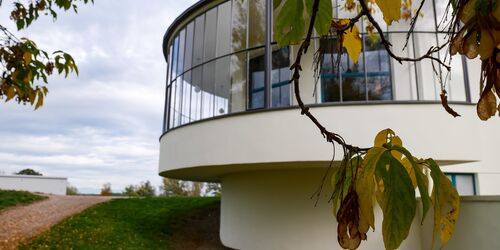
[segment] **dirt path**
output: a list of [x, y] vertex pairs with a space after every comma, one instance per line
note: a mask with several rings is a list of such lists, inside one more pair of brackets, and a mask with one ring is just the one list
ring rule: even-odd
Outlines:
[[0, 212], [0, 249], [15, 249], [17, 245], [24, 241], [34, 237], [48, 229], [71, 215], [78, 213], [92, 206], [102, 202], [108, 201], [111, 198], [105, 197], [67, 196], [62, 196], [50, 195], [49, 199], [29, 205], [11, 208], [4, 211]]

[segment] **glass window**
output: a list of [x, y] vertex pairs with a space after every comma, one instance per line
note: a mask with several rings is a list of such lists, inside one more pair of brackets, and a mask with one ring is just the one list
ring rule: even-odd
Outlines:
[[215, 108], [214, 106], [215, 111], [214, 116], [222, 115], [230, 113], [229, 112], [230, 87], [230, 71], [228, 70], [230, 67], [230, 63], [231, 57], [227, 56], [216, 60], [215, 73]]
[[322, 52], [320, 56], [321, 64], [320, 72], [321, 86], [321, 98], [322, 102], [336, 102], [340, 101], [340, 78], [336, 71], [336, 65], [338, 50], [335, 37], [328, 39], [320, 39], [319, 41], [320, 51]]
[[290, 68], [289, 47], [285, 47], [278, 50], [277, 45], [274, 49], [272, 56], [272, 107], [281, 107], [290, 105], [290, 81], [289, 83], [291, 73]]
[[175, 90], [174, 109], [174, 115], [173, 126], [176, 127], [180, 125], [181, 125], [181, 120], [182, 109], [181, 111], [182, 105], [182, 96], [183, 88], [182, 84], [183, 80], [182, 81], [183, 76], [179, 76], [176, 81], [175, 84]]
[[247, 52], [241, 52], [231, 56], [230, 66], [231, 82], [231, 105], [230, 110], [232, 113], [237, 112], [246, 111], [246, 100], [247, 78]]
[[175, 109], [176, 97], [177, 86], [175, 81], [171, 83], [170, 89], [170, 101], [169, 108], [170, 106], [169, 119], [169, 128], [173, 128], [176, 127], [175, 124], [175, 117], [177, 113]]
[[265, 71], [265, 64], [264, 60], [265, 50], [263, 49], [257, 49], [249, 51], [249, 109], [255, 109], [264, 108], [265, 104]]
[[341, 88], [342, 96], [342, 101], [366, 101], [366, 87], [363, 55], [361, 54], [358, 59], [358, 61], [355, 65], [347, 53], [344, 53], [341, 58], [341, 67], [342, 75], [341, 73], [342, 90]]
[[170, 99], [170, 86], [167, 86], [166, 90], [165, 103], [165, 109], [164, 126], [164, 132], [168, 130], [169, 128], [169, 123]]
[[181, 124], [186, 124], [191, 122], [192, 121], [190, 113], [191, 109], [190, 107], [191, 103], [191, 93], [192, 87], [190, 83], [191, 81], [191, 72], [187, 72], [183, 75], [182, 88], [182, 101]]
[[217, 33], [217, 8], [214, 8], [206, 12], [205, 27], [205, 38], [204, 42], [205, 46], [204, 51], [204, 61], [212, 60], [215, 56], [216, 43]]
[[203, 61], [203, 52], [204, 44], [205, 16], [201, 15], [196, 18], [195, 23], [194, 41], [193, 54], [193, 66], [200, 65]]
[[217, 51], [216, 55], [217, 57], [229, 54], [231, 46], [231, 1], [227, 1], [227, 2], [222, 4], [218, 6], [217, 30]]
[[190, 109], [191, 107], [190, 116], [192, 121], [196, 121], [201, 119], [201, 114], [202, 92], [202, 67], [200, 66], [195, 68], [191, 71], [191, 77], [192, 81], [191, 83], [192, 87], [191, 98], [191, 104]]
[[214, 94], [215, 72], [215, 61], [210, 62], [203, 65], [203, 69], [202, 90], [202, 110], [201, 119], [210, 118], [214, 116]]
[[177, 64], [177, 75], [178, 75], [182, 74], [183, 70], [184, 62], [184, 56], [185, 50], [184, 52], [185, 44], [185, 29], [184, 29], [180, 32], [179, 37], [179, 48]]
[[460, 196], [476, 195], [475, 185], [474, 174], [460, 174], [446, 173], [446, 176], [451, 180], [452, 184], [457, 190]]
[[171, 70], [172, 74], [171, 72], [172, 78], [171, 77], [172, 82], [177, 76], [177, 66], [178, 52], [179, 42], [179, 38], [178, 36], [174, 39], [173, 46], [172, 57]]
[[253, 0], [249, 2], [249, 23], [248, 27], [249, 31], [249, 48], [259, 46], [264, 44], [265, 40], [265, 0]]
[[364, 37], [365, 47], [365, 53], [367, 77], [367, 82], [368, 100], [392, 100], [392, 88], [390, 74], [390, 68], [389, 57], [388, 53], [380, 42], [380, 40], [372, 41], [366, 36]]
[[186, 44], [184, 60], [184, 67], [183, 71], [186, 71], [192, 67], [193, 49], [194, 28], [194, 22], [192, 22], [187, 25], [186, 32]]
[[247, 26], [248, 4], [248, 0], [233, 0], [232, 13], [232, 51], [239, 51], [245, 49], [247, 46]]

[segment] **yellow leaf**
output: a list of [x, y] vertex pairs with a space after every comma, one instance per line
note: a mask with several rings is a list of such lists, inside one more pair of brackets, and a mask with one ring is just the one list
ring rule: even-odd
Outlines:
[[42, 91], [38, 92], [38, 99], [36, 104], [35, 109], [36, 110], [42, 106], [43, 104], [43, 99], [44, 97], [42, 92], [40, 92]]
[[396, 134], [389, 128], [381, 131], [376, 135], [374, 142], [374, 146], [377, 147], [382, 147], [385, 143], [389, 142], [389, 139]]
[[26, 52], [23, 54], [23, 58], [26, 65], [27, 65], [31, 62], [32, 58], [32, 54], [28, 52]]
[[[393, 136], [391, 139], [391, 143], [393, 146], [397, 146], [395, 145], [402, 147], [402, 141], [399, 136]], [[391, 153], [395, 159], [400, 160], [402, 157], [402, 153], [398, 151], [394, 150], [392, 150]]]
[[458, 219], [460, 198], [456, 190], [452, 185], [451, 181], [442, 173], [440, 182], [439, 190], [434, 190], [432, 197], [434, 205], [434, 221], [434, 235], [439, 231], [441, 231], [440, 235], [441, 241], [441, 247], [445, 246], [452, 237], [457, 219]]
[[[357, 26], [355, 24], [353, 27], [345, 31], [343, 39], [343, 47], [345, 47], [346, 48], [349, 55], [354, 64], [356, 64], [358, 60], [362, 50], [362, 40], [359, 34], [359, 30]], [[342, 26], [348, 25], [350, 21], [349, 19], [343, 19], [339, 21]]]
[[382, 12], [384, 17], [384, 21], [389, 25], [394, 21], [399, 21], [401, 18], [401, 6], [402, 0], [376, 0], [376, 2]]
[[7, 98], [6, 97], [6, 102], [10, 101], [11, 99], [15, 97], [16, 93], [15, 91], [15, 87], [14, 86], [10, 86], [7, 92], [6, 96]]
[[400, 161], [401, 163], [404, 167], [408, 173], [412, 182], [412, 183], [415, 189], [417, 186], [417, 182], [415, 172], [413, 167], [411, 163], [408, 158], [405, 157], [405, 158]]

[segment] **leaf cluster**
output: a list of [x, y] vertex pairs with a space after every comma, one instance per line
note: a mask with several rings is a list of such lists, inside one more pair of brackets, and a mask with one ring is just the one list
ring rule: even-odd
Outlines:
[[[416, 213], [417, 201], [416, 192], [418, 188], [422, 205], [422, 223], [431, 206], [434, 211], [434, 221], [433, 240], [439, 234], [442, 247], [451, 239], [459, 212], [459, 198], [458, 193], [433, 159], [417, 159], [404, 147], [400, 138], [390, 129], [386, 129], [378, 133], [374, 141], [374, 146], [365, 153], [347, 151], [341, 165], [331, 177], [334, 188], [332, 199], [338, 223], [338, 242], [344, 249], [354, 249], [358, 248], [362, 240], [366, 240], [369, 229], [375, 229], [374, 203], [378, 203], [383, 212], [382, 233], [386, 249], [397, 249], [407, 236]], [[429, 195], [430, 186], [428, 179], [432, 179], [432, 191]]]
[[[0, 98], [5, 98], [6, 102], [14, 99], [19, 103], [34, 105], [36, 110], [43, 105], [45, 96], [48, 94], [48, 88], [44, 85], [48, 83], [48, 77], [55, 72], [68, 78], [69, 73], [75, 72], [78, 76], [78, 68], [72, 56], [62, 51], [57, 51], [50, 53], [41, 49], [31, 40], [27, 38], [18, 39], [15, 35], [2, 25], [0, 25], [0, 66], [2, 78], [0, 84]], [[55, 20], [57, 17], [57, 11], [64, 11], [73, 10], [77, 13], [78, 3], [93, 3], [93, 0], [31, 0], [26, 3], [19, 1], [14, 2], [10, 17], [16, 24], [18, 30], [24, 29], [28, 27], [42, 15], [50, 15]]]

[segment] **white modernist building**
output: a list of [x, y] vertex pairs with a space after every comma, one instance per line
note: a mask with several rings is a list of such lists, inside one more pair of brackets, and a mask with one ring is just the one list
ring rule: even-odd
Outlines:
[[68, 183], [67, 178], [63, 177], [48, 177], [44, 176], [24, 175], [0, 175], [0, 189], [7, 190], [13, 190], [33, 192], [61, 195], [66, 195], [66, 190]]
[[[336, 224], [328, 200], [331, 190], [324, 190], [318, 208], [310, 198], [319, 184], [332, 158], [332, 146], [326, 142], [309, 120], [301, 116], [294, 97], [289, 68], [298, 46], [278, 48], [272, 36], [272, 0], [201, 0], [178, 17], [165, 34], [163, 48], [168, 67], [164, 124], [164, 132], [160, 139], [160, 176], [198, 181], [222, 182], [221, 219], [221, 240], [226, 246], [238, 249], [336, 249]], [[366, 34], [362, 34], [364, 46], [358, 63], [353, 64], [347, 55], [342, 55], [340, 72], [332, 70], [331, 54], [336, 55], [336, 38], [314, 39], [314, 48], [327, 47], [320, 60], [321, 71], [318, 83], [313, 78], [313, 53], [306, 54], [302, 61], [301, 93], [314, 114], [332, 131], [337, 132], [354, 145], [371, 146], [376, 133], [385, 128], [391, 128], [404, 139], [405, 144], [415, 155], [437, 159], [462, 196], [471, 196], [464, 199], [456, 236], [450, 244], [450, 249], [500, 249], [493, 240], [500, 224], [500, 216], [492, 212], [500, 208], [497, 197], [479, 197], [500, 194], [500, 170], [496, 156], [496, 144], [500, 139], [498, 117], [484, 123], [477, 118], [475, 105], [479, 96], [480, 62], [466, 60], [459, 56], [454, 57], [446, 86], [451, 106], [463, 116], [454, 119], [442, 109], [439, 99], [440, 87], [430, 61], [400, 64], [391, 58], [379, 43], [370, 41]], [[396, 53], [413, 58], [426, 53], [428, 48], [444, 41], [446, 34], [438, 32], [442, 14], [448, 1], [427, 0], [423, 8], [424, 17], [419, 21], [406, 49], [402, 51], [409, 22], [401, 22], [385, 29]], [[431, 229], [415, 224], [402, 249], [428, 249]], [[369, 240], [361, 249], [383, 249], [380, 223], [377, 231], [368, 235]], [[339, 8], [334, 9], [334, 17], [348, 17], [354, 15]], [[468, 232], [478, 223], [490, 230]], [[489, 235], [489, 240], [483, 240], [484, 248], [472, 244]], [[341, 6], [343, 1], [334, 0], [333, 6]], [[489, 215], [471, 218], [472, 214]]]

